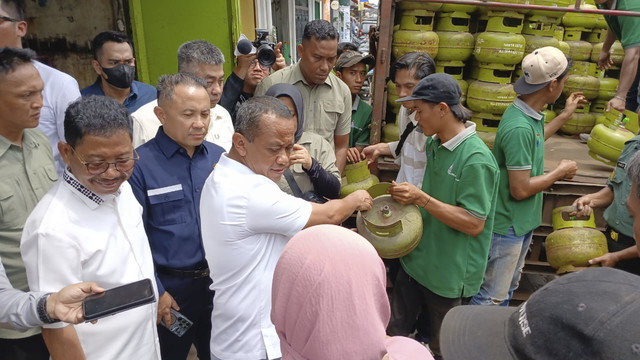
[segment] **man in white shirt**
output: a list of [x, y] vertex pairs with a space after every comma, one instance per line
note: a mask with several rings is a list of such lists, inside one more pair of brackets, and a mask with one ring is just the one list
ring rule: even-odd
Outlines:
[[[426, 154], [425, 147], [427, 138], [416, 126], [415, 113], [403, 105], [400, 109], [398, 116], [398, 124], [401, 136], [399, 141], [371, 145], [362, 150], [369, 162], [374, 162], [381, 155], [393, 156], [400, 167], [396, 181], [397, 183], [408, 182], [421, 189], [426, 165]], [[435, 62], [427, 53], [413, 52], [403, 55], [391, 66], [390, 77], [396, 86], [399, 98], [410, 96], [418, 82], [427, 76], [435, 72]]]
[[[103, 96], [89, 96], [72, 103], [66, 111], [65, 124], [66, 143], [59, 143], [59, 149], [68, 167], [62, 177], [37, 205], [26, 222], [22, 237], [21, 250], [31, 291], [54, 291], [64, 286], [84, 280], [97, 281], [105, 290], [149, 277], [156, 288], [152, 257], [142, 221], [142, 210], [126, 181], [132, 173], [137, 156], [131, 143], [131, 125], [128, 110], [112, 98]], [[150, 304], [100, 320], [97, 324], [69, 325], [65, 323], [44, 325], [42, 333], [52, 358], [123, 359], [160, 359], [156, 324], [157, 304]]]
[[238, 111], [232, 149], [222, 156], [203, 187], [201, 202], [202, 236], [213, 282], [212, 288], [215, 292], [212, 320], [211, 348], [212, 358], [229, 360], [276, 359], [281, 357], [279, 340], [270, 318], [271, 304], [271, 284], [276, 263], [285, 245], [291, 237], [304, 228], [323, 223], [339, 224], [355, 211], [371, 209], [372, 199], [366, 191], [360, 190], [340, 200], [331, 200], [324, 204], [311, 203], [282, 192], [276, 184], [289, 165], [297, 123], [285, 105], [274, 97], [258, 96], [245, 101]]
[[[61, 176], [65, 166], [57, 148], [58, 141], [64, 141], [64, 114], [67, 107], [70, 103], [80, 97], [80, 93], [77, 81], [67, 74], [34, 60], [33, 63], [44, 82], [43, 101], [38, 128], [48, 136], [52, 148], [57, 172]], [[22, 48], [22, 39], [27, 33], [27, 23], [24, 19], [23, 2], [15, 0], [2, 0], [0, 4], [0, 15], [5, 16], [0, 25], [0, 47], [7, 47]]]
[[[224, 74], [223, 65], [225, 61], [223, 53], [214, 45], [202, 39], [183, 43], [178, 50], [178, 72], [183, 73], [190, 73], [199, 77], [206, 81], [211, 107], [209, 129], [204, 140], [214, 143], [229, 151], [231, 147], [234, 130], [232, 120], [228, 111], [218, 104], [221, 96], [224, 82]], [[154, 138], [161, 123], [153, 111], [157, 104], [157, 99], [143, 106], [132, 114], [133, 120], [133, 146], [137, 147]]]

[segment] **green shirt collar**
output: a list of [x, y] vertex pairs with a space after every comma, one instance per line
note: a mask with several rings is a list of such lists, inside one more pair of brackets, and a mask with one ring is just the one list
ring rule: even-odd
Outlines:
[[355, 99], [353, 103], [352, 110], [354, 112], [356, 112], [359, 106], [360, 101], [361, 101], [359, 96], [356, 95]]
[[[476, 124], [470, 121], [466, 121], [464, 125], [465, 125], [465, 129], [456, 135], [448, 141], [441, 145], [450, 151], [454, 151], [462, 142], [476, 133], [475, 128], [476, 130]], [[432, 136], [434, 140], [439, 140], [437, 134]]]
[[532, 108], [525, 102], [518, 97], [517, 96], [513, 103], [517, 108], [521, 110], [524, 114], [536, 120], [543, 120], [543, 114], [539, 112], [537, 112]]

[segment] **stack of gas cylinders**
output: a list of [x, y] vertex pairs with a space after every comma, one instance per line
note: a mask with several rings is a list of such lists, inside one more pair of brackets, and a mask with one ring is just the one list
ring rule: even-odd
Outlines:
[[[582, 133], [589, 133], [599, 117], [603, 122], [607, 102], [614, 96], [618, 85], [619, 71], [625, 52], [617, 40], [611, 48], [611, 57], [615, 65], [608, 71], [597, 70], [597, 63], [608, 26], [602, 15], [581, 13], [513, 9], [478, 6], [403, 1], [398, 3], [392, 46], [392, 61], [409, 52], [420, 51], [430, 54], [436, 60], [436, 71], [450, 74], [460, 82], [463, 94], [463, 102], [473, 113], [472, 119], [476, 124], [479, 135], [491, 147], [501, 117], [507, 107], [516, 97], [512, 84], [522, 75], [520, 64], [524, 56], [538, 48], [546, 46], [557, 47], [574, 61], [561, 98], [552, 106], [545, 110], [545, 120], [550, 121], [563, 110], [566, 96], [580, 90], [589, 101], [561, 128], [561, 132], [573, 136]], [[393, 83], [389, 81], [387, 85], [388, 97], [387, 125], [383, 127], [383, 141], [396, 141], [399, 133], [396, 123], [397, 115], [400, 108]], [[523, 3], [570, 8], [574, 6], [574, 0], [501, 0], [506, 3]], [[582, 8], [596, 9], [593, 0], [583, 0]]]

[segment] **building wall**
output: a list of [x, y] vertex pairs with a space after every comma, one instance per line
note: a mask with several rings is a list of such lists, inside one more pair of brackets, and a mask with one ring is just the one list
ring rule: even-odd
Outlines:
[[190, 1], [160, 0], [129, 0], [129, 9], [134, 41], [137, 48], [136, 54], [139, 78], [144, 82], [155, 85], [159, 77], [164, 74], [177, 72], [177, 50], [179, 45], [187, 41], [199, 39], [208, 41], [220, 48], [226, 58], [225, 69], [225, 74], [229, 75], [233, 68], [233, 50], [240, 31], [240, 0]]
[[27, 34], [23, 39], [23, 46], [35, 50], [38, 54], [41, 61], [69, 74], [77, 79], [81, 88], [94, 82], [96, 75], [90, 64], [91, 58], [90, 43], [94, 36], [100, 32], [107, 30], [118, 30], [127, 32], [123, 0], [40, 0], [38, 1], [25, 1], [25, 17], [28, 24]]

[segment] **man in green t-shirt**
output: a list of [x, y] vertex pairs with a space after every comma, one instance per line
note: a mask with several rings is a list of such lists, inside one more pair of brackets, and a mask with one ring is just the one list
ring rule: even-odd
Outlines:
[[418, 126], [428, 138], [426, 143], [427, 163], [421, 189], [407, 182], [399, 184], [395, 183], [388, 191], [395, 200], [402, 204], [414, 204], [421, 208], [423, 223], [422, 237], [416, 249], [400, 259], [402, 266], [394, 286], [391, 320], [388, 329], [390, 335], [407, 335], [413, 324], [407, 317], [404, 310], [418, 308], [415, 303], [425, 305], [431, 323], [429, 348], [439, 356], [439, 333], [442, 320], [449, 309], [462, 304], [462, 299], [474, 295], [479, 289], [487, 263], [497, 195], [499, 173], [498, 166], [491, 152], [476, 134], [475, 124], [467, 121], [472, 113], [460, 104], [461, 90], [455, 79], [447, 74], [437, 73], [427, 76], [418, 83], [411, 96], [399, 99], [415, 109]]
[[[602, 69], [607, 69], [613, 65], [611, 58], [610, 50], [612, 45], [616, 39], [620, 40], [625, 53], [624, 59], [620, 70], [619, 83], [615, 97], [610, 100], [607, 107], [612, 107], [619, 111], [624, 111], [626, 102], [627, 95], [635, 79], [640, 58], [640, 17], [620, 16], [614, 16], [606, 15], [605, 18], [609, 27], [609, 29], [598, 58], [598, 67]], [[636, 0], [594, 0], [599, 8], [631, 11], [640, 12], [640, 1]], [[639, 86], [636, 81], [635, 86]]]
[[552, 47], [545, 47], [535, 50], [521, 61], [524, 75], [514, 84], [514, 89], [519, 95], [513, 103], [507, 108], [500, 121], [492, 151], [500, 168], [500, 183], [488, 264], [483, 283], [478, 293], [469, 302], [478, 305], [500, 305], [507, 306], [518, 284], [525, 257], [529, 247], [533, 231], [541, 224], [543, 196], [542, 191], [561, 179], [571, 179], [577, 171], [577, 163], [571, 160], [562, 160], [554, 170], [544, 174], [544, 141], [556, 132], [564, 123], [570, 119], [578, 105], [587, 101], [580, 92], [573, 93], [567, 98], [564, 111], [548, 124], [544, 125], [544, 116], [540, 111], [548, 104], [553, 104], [561, 95], [571, 63], [559, 49]]
[[347, 50], [340, 55], [334, 68], [336, 76], [342, 80], [349, 88], [352, 100], [352, 108], [351, 129], [347, 154], [347, 162], [354, 163], [361, 161], [364, 157], [361, 155], [361, 151], [370, 143], [370, 129], [372, 113], [372, 107], [360, 98], [359, 94], [365, 80], [367, 72], [375, 65], [375, 59], [370, 55], [363, 55], [357, 51]]

